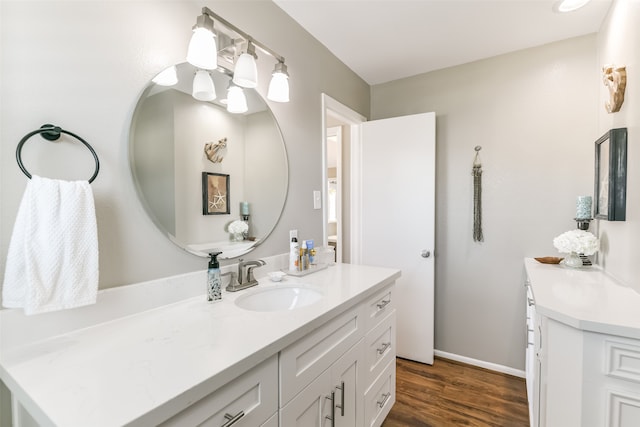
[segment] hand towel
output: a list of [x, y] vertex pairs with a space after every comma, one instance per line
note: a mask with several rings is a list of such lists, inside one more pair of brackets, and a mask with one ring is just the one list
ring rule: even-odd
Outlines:
[[8, 308], [23, 308], [27, 315], [77, 307], [96, 303], [99, 273], [97, 227], [92, 189], [88, 181], [64, 181], [45, 178], [34, 175], [28, 183], [20, 205], [8, 251], [3, 288], [3, 305]]

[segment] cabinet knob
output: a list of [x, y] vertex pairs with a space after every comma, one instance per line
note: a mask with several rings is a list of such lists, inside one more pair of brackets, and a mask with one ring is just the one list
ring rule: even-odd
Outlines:
[[424, 250], [421, 252], [421, 256], [424, 258], [429, 258], [431, 256], [431, 252], [428, 250]]

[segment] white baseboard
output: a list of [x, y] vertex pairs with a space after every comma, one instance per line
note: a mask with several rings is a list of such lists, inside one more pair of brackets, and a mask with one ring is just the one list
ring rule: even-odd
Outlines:
[[525, 378], [525, 371], [516, 369], [509, 367], [488, 362], [459, 355], [438, 350], [434, 350], [434, 355], [439, 357], [448, 359], [460, 362], [494, 371], [522, 378]]

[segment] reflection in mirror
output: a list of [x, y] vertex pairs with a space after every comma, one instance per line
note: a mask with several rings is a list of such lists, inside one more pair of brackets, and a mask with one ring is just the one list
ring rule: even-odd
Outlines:
[[[150, 83], [141, 96], [133, 116], [130, 132], [129, 157], [132, 175], [139, 199], [156, 226], [174, 243], [193, 254], [206, 257], [209, 252], [221, 251], [220, 259], [242, 256], [264, 241], [274, 228], [280, 218], [286, 197], [288, 182], [288, 168], [285, 147], [277, 122], [259, 93], [253, 89], [244, 89], [248, 110], [240, 115], [227, 112], [226, 95], [230, 77], [217, 71], [210, 72], [217, 95], [216, 100], [199, 102], [191, 94], [196, 69], [186, 62], [176, 67], [178, 83], [171, 87]], [[249, 228], [239, 242], [229, 230], [229, 225], [237, 220], [248, 222]], [[227, 175], [226, 188], [208, 185], [202, 174]], [[215, 202], [217, 207], [209, 210], [205, 204]], [[211, 211], [218, 214], [203, 214]]]

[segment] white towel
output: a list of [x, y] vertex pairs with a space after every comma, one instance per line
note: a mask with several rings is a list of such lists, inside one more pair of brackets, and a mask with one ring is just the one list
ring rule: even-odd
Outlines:
[[19, 208], [8, 252], [3, 288], [3, 305], [8, 308], [23, 308], [27, 315], [83, 306], [96, 302], [99, 274], [97, 229], [93, 196], [90, 184], [86, 181], [65, 181], [43, 178], [34, 175], [28, 183]]

